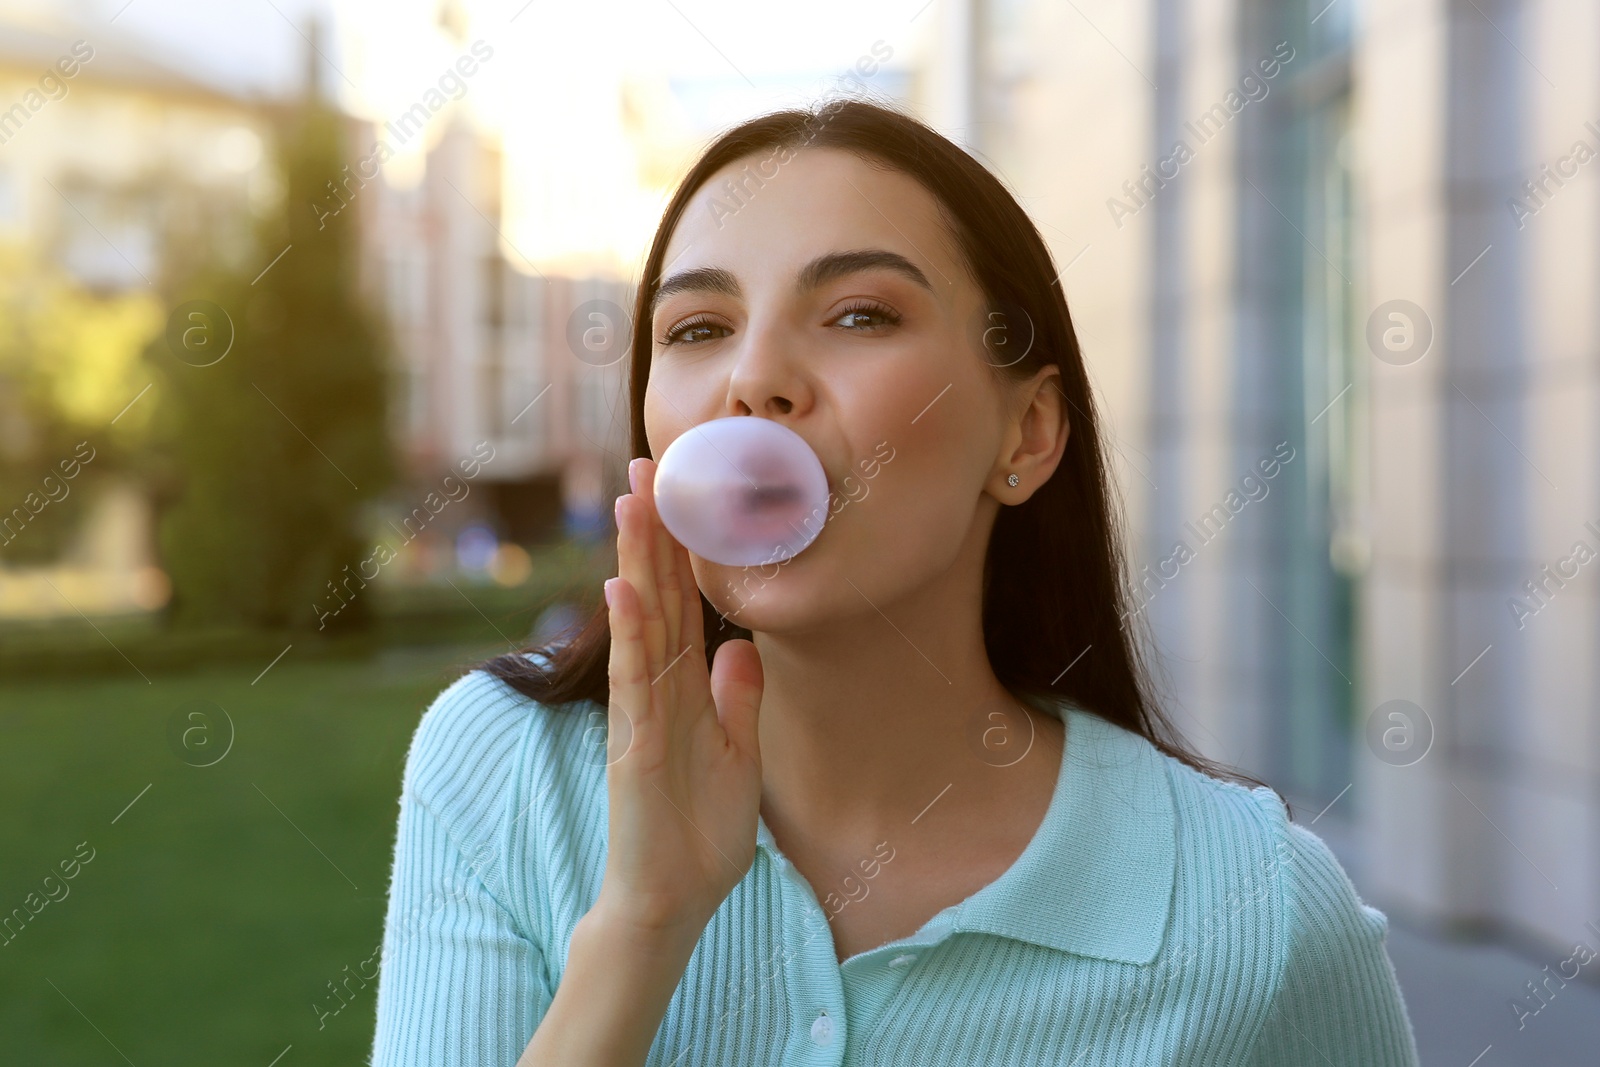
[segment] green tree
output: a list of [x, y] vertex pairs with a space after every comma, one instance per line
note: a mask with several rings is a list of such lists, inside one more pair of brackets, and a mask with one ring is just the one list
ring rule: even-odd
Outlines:
[[0, 566], [47, 564], [60, 559], [80, 527], [97, 486], [137, 464], [145, 411], [132, 410], [115, 425], [111, 423], [148, 382], [138, 357], [147, 337], [160, 321], [161, 307], [155, 295], [139, 290], [109, 294], [93, 294], [35, 249], [0, 243]]
[[[253, 279], [218, 268], [203, 270], [185, 286], [165, 334], [145, 351], [161, 378], [155, 431], [163, 445], [156, 475], [161, 512], [158, 546], [173, 587], [170, 616], [177, 623], [319, 628], [319, 609], [350, 604], [326, 622], [328, 629], [362, 626], [370, 617], [371, 598], [351, 579], [369, 541], [363, 522], [366, 504], [384, 492], [394, 475], [387, 430], [387, 343], [381, 324], [358, 297], [356, 213], [322, 220], [313, 204], [324, 203], [346, 160], [340, 116], [314, 101], [297, 113], [281, 140], [282, 206], [259, 226], [257, 245], [265, 273]], [[344, 580], [349, 593], [339, 600], [332, 588]]]

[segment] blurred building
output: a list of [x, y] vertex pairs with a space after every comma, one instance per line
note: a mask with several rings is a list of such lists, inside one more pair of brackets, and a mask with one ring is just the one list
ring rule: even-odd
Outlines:
[[1571, 0], [1540, 5], [1166, 0], [1061, 5], [1020, 0], [969, 0], [939, 7], [956, 28], [927, 99], [931, 116], [1007, 176], [1051, 242], [1101, 401], [1136, 540], [1136, 600], [1164, 655], [1170, 706], [1201, 750], [1261, 775], [1295, 799], [1298, 818], [1335, 843], [1371, 900], [1401, 914], [1569, 947], [1600, 910], [1600, 731], [1595, 558], [1600, 557], [1593, 294], [1600, 269], [1600, 109], [1594, 109], [1600, 10]]
[[[494, 446], [469, 506], [453, 510], [436, 533], [448, 539], [470, 524], [486, 526], [502, 539], [525, 542], [594, 533], [609, 521], [605, 502], [625, 480], [626, 424], [617, 415], [631, 306], [629, 286], [611, 279], [546, 276], [505, 241], [501, 224], [501, 164], [494, 137], [452, 110], [432, 119], [421, 181], [408, 183], [387, 169], [368, 185], [354, 185], [367, 294], [386, 315], [396, 353], [392, 434], [410, 484], [430, 487], [481, 441]], [[164, 303], [174, 282], [204, 259], [254, 273], [271, 255], [255, 247], [254, 224], [283, 195], [273, 164], [277, 132], [297, 101], [247, 98], [199, 81], [168, 65], [148, 44], [109, 25], [84, 25], [68, 16], [10, 13], [0, 19], [0, 244], [61, 267], [84, 289], [103, 296], [138, 292]], [[118, 612], [158, 606], [165, 593], [155, 559], [152, 510], [135, 483], [106, 485], [58, 564], [45, 569], [14, 567], [0, 554], [0, 615]], [[25, 424], [0, 377], [0, 453], [26, 455]], [[355, 161], [385, 127], [351, 116], [346, 137]]]
[[491, 515], [503, 536], [515, 542], [595, 532], [608, 522], [607, 502], [625, 480], [628, 429], [621, 397], [631, 314], [631, 285], [602, 278], [571, 278], [544, 274], [510, 244], [502, 229], [502, 160], [492, 137], [453, 119], [427, 155], [421, 180], [408, 187], [380, 180], [363, 202], [363, 240], [370, 282], [387, 309], [399, 361], [394, 427], [410, 468], [422, 481], [443, 473], [481, 441], [490, 442], [496, 455], [480, 477], [490, 489]]
[[[275, 196], [276, 181], [262, 163], [273, 119], [270, 107], [220, 92], [152, 58], [113, 25], [86, 26], [66, 17], [17, 16], [0, 21], [0, 244], [10, 253], [10, 270], [31, 262], [57, 264], [83, 289], [101, 296], [144, 294], [158, 302], [162, 284], [185, 264], [171, 261], [171, 249], [239, 265], [250, 246], [251, 216]], [[154, 567], [151, 509], [137, 485], [127, 478], [101, 484], [75, 537], [61, 547], [60, 564], [47, 570], [11, 567], [0, 552], [0, 616], [126, 611], [158, 606], [166, 597], [164, 576]], [[24, 461], [37, 450], [29, 428], [34, 422], [7, 375], [0, 374], [0, 462]]]
[[165, 249], [194, 242], [223, 256], [238, 255], [248, 243], [250, 212], [267, 204], [277, 189], [273, 177], [261, 164], [272, 113], [263, 103], [235, 98], [164, 65], [114, 29], [55, 20], [37, 24], [6, 23], [0, 33], [0, 239], [48, 251], [86, 286], [104, 292], [160, 284]]

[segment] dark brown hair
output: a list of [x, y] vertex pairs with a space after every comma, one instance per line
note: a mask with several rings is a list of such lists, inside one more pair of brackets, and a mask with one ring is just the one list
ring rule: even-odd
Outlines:
[[[692, 196], [721, 168], [755, 154], [787, 161], [789, 152], [809, 146], [839, 149], [905, 173], [928, 190], [939, 205], [987, 305], [1007, 327], [1024, 319], [1031, 342], [1023, 358], [990, 364], [1003, 381], [1023, 382], [1051, 362], [1060, 368], [1060, 386], [1070, 407], [1071, 432], [1054, 475], [1021, 504], [1000, 508], [987, 550], [981, 619], [988, 656], [998, 680], [1017, 697], [1067, 701], [1144, 737], [1175, 759], [1214, 777], [1264, 784], [1191, 752], [1152, 696], [1140, 646], [1129, 630], [1143, 619], [1129, 608], [1119, 530], [1090, 387], [1069, 312], [1048, 248], [1024, 210], [996, 177], [965, 151], [913, 117], [879, 105], [846, 98], [829, 101], [814, 110], [785, 110], [752, 119], [724, 133], [707, 148], [676, 189], [654, 237], [635, 302], [629, 393], [631, 457], [649, 456], [642, 408], [652, 353], [650, 311], [667, 245]], [[584, 700], [609, 703], [609, 620], [603, 602], [584, 622], [543, 646], [492, 659], [483, 668], [534, 699], [551, 705]], [[701, 594], [708, 668], [720, 643], [751, 634], [725, 619]], [[549, 658], [542, 667], [526, 654], [530, 650]]]

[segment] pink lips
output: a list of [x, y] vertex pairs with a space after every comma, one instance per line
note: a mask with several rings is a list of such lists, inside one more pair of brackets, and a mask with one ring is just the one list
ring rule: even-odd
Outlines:
[[773, 420], [752, 416], [734, 416], [700, 423], [676, 438], [659, 459], [655, 484], [657, 507], [666, 528], [691, 551], [710, 561], [734, 566], [754, 566], [789, 559], [813, 543], [827, 513], [831, 487], [819, 458], [800, 435]]

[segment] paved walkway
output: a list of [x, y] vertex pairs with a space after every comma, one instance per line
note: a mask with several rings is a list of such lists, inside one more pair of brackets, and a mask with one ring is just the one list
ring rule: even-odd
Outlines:
[[[1387, 913], [1389, 920], [1387, 944], [1414, 1029], [1422, 1067], [1600, 1067], [1600, 958], [1582, 967], [1578, 978], [1561, 985], [1557, 968], [1573, 953], [1571, 944], [1544, 952], [1483, 941], [1453, 940]], [[1361, 852], [1354, 847], [1350, 827], [1337, 817], [1320, 818], [1310, 828], [1326, 840], [1365, 899]], [[1550, 966], [1548, 1002], [1536, 1013], [1520, 1017], [1510, 1004], [1513, 998], [1532, 1004], [1526, 983], [1546, 979], [1545, 966]], [[1600, 949], [1591, 930], [1576, 933], [1592, 948]], [[1296, 812], [1316, 810], [1296, 803]], [[1368, 900], [1383, 911], [1382, 902]]]
[[[1571, 948], [1539, 957], [1495, 944], [1448, 941], [1390, 919], [1388, 945], [1416, 1035], [1421, 1063], [1426, 1067], [1589, 1067], [1600, 1065], [1600, 984], [1580, 978], [1563, 984], [1551, 978], [1547, 1003], [1536, 1013], [1519, 1018], [1509, 1003], [1515, 997], [1531, 1003], [1525, 983], [1545, 978], [1547, 964], [1555, 975], [1558, 965], [1571, 954]], [[1583, 974], [1594, 975], [1600, 960], [1583, 967]], [[1591, 935], [1587, 941], [1591, 948], [1599, 947]]]

